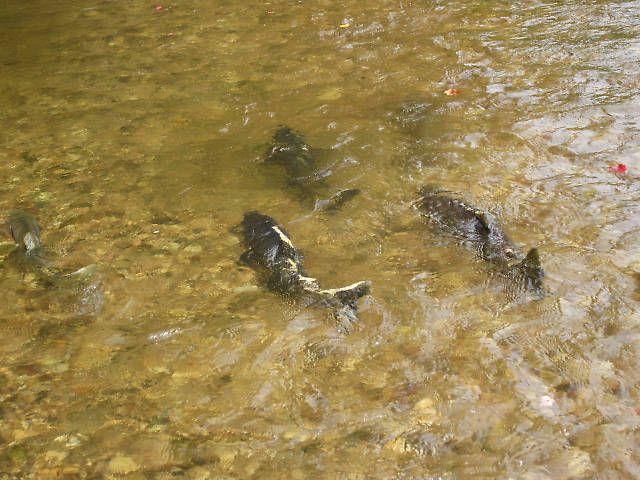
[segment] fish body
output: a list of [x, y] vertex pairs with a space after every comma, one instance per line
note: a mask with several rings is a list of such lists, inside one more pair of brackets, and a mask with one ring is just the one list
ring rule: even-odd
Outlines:
[[268, 149], [266, 153], [266, 162], [278, 164], [284, 167], [292, 182], [309, 180], [314, 178], [316, 171], [316, 159], [317, 150], [307, 144], [304, 138], [301, 134], [294, 131], [289, 126], [280, 126], [274, 135], [273, 142]]
[[11, 211], [9, 215], [9, 232], [17, 247], [7, 258], [7, 260], [17, 266], [20, 270], [32, 272], [42, 282], [46, 284], [51, 284], [59, 276], [59, 272], [53, 268], [44, 260], [42, 244], [40, 236], [41, 232], [40, 226], [36, 217], [30, 213], [25, 211], [16, 209]]
[[368, 293], [370, 289], [370, 281], [361, 281], [342, 288], [332, 289], [322, 289], [318, 280], [307, 275], [302, 263], [303, 257], [299, 251], [294, 245], [285, 229], [276, 222], [273, 218], [255, 211], [249, 211], [244, 214], [243, 220], [240, 225], [246, 250], [240, 258], [242, 262], [261, 272], [268, 287], [273, 290], [288, 295], [307, 295], [334, 309], [336, 315], [340, 317], [348, 317], [350, 321], [356, 320], [357, 306], [357, 300]]
[[9, 230], [12, 237], [20, 249], [27, 253], [35, 253], [41, 248], [40, 231], [40, 226], [35, 216], [25, 211], [16, 209], [11, 211], [9, 215]]
[[530, 289], [541, 291], [544, 272], [541, 266], [537, 248], [532, 248], [525, 256], [513, 243], [494, 216], [447, 194], [448, 193], [430, 186], [425, 186], [420, 189], [420, 197], [417, 202], [418, 207], [432, 225], [458, 238], [475, 245], [481, 257], [499, 268], [501, 272], [507, 276], [521, 281]]
[[288, 185], [295, 188], [302, 198], [303, 202], [309, 203], [309, 200], [315, 200], [315, 204], [311, 203], [316, 211], [336, 211], [359, 193], [359, 189], [343, 189], [327, 199], [317, 199], [317, 194], [329, 190], [323, 179], [332, 173], [328, 170], [320, 171], [317, 167], [317, 158], [321, 151], [306, 143], [304, 136], [287, 126], [280, 126], [275, 133], [271, 144], [268, 148], [265, 155], [265, 164], [279, 165], [285, 169]]
[[242, 225], [245, 244], [247, 248], [240, 260], [248, 265], [261, 268], [266, 275], [268, 288], [283, 293], [300, 293], [307, 290], [320, 289], [317, 280], [307, 276], [302, 265], [302, 257], [291, 241], [288, 233], [271, 218], [254, 211], [250, 211], [244, 214]]
[[9, 212], [9, 231], [18, 248], [9, 254], [8, 260], [16, 265], [21, 269], [32, 272], [40, 282], [46, 285], [68, 286], [69, 282], [74, 283], [79, 280], [83, 281], [92, 276], [96, 269], [96, 265], [92, 264], [70, 273], [64, 273], [59, 269], [52, 266], [44, 259], [41, 237], [41, 229], [37, 219], [32, 213], [17, 209]]
[[345, 189], [338, 192], [328, 199], [316, 200], [314, 208], [315, 211], [330, 212], [340, 209], [343, 205], [360, 193], [360, 189]]

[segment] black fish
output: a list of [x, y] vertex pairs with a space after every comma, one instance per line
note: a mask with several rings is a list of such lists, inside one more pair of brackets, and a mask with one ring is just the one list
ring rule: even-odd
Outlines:
[[339, 192], [326, 200], [316, 199], [317, 190], [328, 190], [324, 182], [324, 178], [330, 175], [330, 171], [318, 171], [316, 159], [322, 150], [313, 147], [306, 143], [303, 135], [286, 126], [280, 126], [274, 135], [272, 143], [268, 148], [265, 155], [265, 163], [278, 165], [284, 168], [288, 178], [289, 185], [296, 188], [304, 200], [315, 199], [314, 210], [319, 211], [327, 211], [336, 210], [361, 191], [357, 189], [347, 189]]
[[542, 281], [544, 277], [544, 271], [541, 266], [537, 248], [532, 248], [525, 257], [514, 245], [498, 222], [495, 217], [456, 198], [448, 195], [443, 191], [430, 186], [420, 188], [420, 197], [417, 203], [420, 209], [431, 224], [462, 240], [475, 244], [482, 258], [498, 267], [501, 272], [508, 277], [521, 282], [528, 288], [538, 292], [542, 292]]
[[282, 165], [285, 169], [290, 178], [290, 182], [295, 183], [307, 183], [318, 180], [320, 177], [316, 176], [316, 158], [318, 151], [306, 143], [302, 135], [293, 131], [289, 126], [280, 126], [273, 137], [273, 142], [266, 152], [266, 162]]
[[270, 217], [254, 211], [244, 213], [243, 221], [240, 225], [246, 250], [242, 255], [240, 261], [259, 271], [269, 289], [288, 295], [306, 295], [333, 309], [335, 315], [339, 320], [344, 319], [352, 322], [357, 320], [357, 300], [369, 292], [371, 283], [367, 281], [361, 281], [345, 287], [336, 289], [322, 289], [317, 279], [307, 276], [302, 263], [302, 256], [298, 250], [293, 244], [287, 232]]

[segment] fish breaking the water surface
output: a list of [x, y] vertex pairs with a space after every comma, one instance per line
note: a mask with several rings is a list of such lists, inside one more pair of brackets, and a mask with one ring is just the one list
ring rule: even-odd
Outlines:
[[514, 245], [496, 219], [490, 214], [471, 206], [457, 198], [450, 196], [446, 192], [431, 186], [425, 186], [420, 189], [420, 197], [416, 203], [430, 223], [434, 226], [466, 242], [471, 242], [478, 248], [480, 257], [498, 267], [499, 271], [510, 279], [521, 282], [527, 289], [542, 293], [542, 281], [544, 277], [544, 271], [541, 266], [537, 248], [532, 248], [525, 257]]
[[288, 233], [269, 216], [254, 211], [250, 211], [245, 213], [241, 224], [244, 244], [247, 249], [242, 255], [240, 260], [258, 271], [264, 279], [269, 288], [284, 294], [293, 295], [306, 295], [326, 306], [332, 308], [337, 319], [343, 321], [353, 322], [357, 320], [357, 300], [369, 292], [371, 283], [367, 281], [361, 281], [342, 288], [332, 289], [322, 289], [317, 279], [307, 276], [302, 264], [302, 255], [292, 242]]

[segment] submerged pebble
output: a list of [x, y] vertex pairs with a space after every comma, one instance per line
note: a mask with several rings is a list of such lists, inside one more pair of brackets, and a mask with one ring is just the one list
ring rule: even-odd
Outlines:
[[107, 466], [107, 472], [114, 474], [126, 474], [137, 471], [140, 467], [131, 457], [118, 454], [110, 460]]
[[412, 409], [412, 414], [411, 423], [423, 425], [430, 425], [440, 423], [440, 417], [435, 407], [434, 408], [435, 403], [433, 399], [429, 397], [425, 397], [417, 402]]

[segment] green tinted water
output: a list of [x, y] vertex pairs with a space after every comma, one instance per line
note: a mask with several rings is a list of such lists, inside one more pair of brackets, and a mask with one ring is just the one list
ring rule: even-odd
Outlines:
[[[8, 0], [0, 13], [0, 145], [0, 213], [18, 206], [39, 216], [48, 259], [64, 272], [99, 262], [99, 273], [78, 292], [42, 285], [34, 275], [4, 261], [0, 280], [0, 478], [129, 478], [133, 479], [280, 478], [611, 479], [639, 477], [639, 313], [638, 168], [640, 164], [640, 25], [639, 2], [370, 2], [350, 6], [328, 1], [289, 3], [183, 1], [156, 11], [157, 4], [125, 1], [23, 2]], [[350, 335], [342, 335], [320, 310], [287, 301], [257, 285], [254, 272], [236, 263], [243, 249], [231, 229], [249, 208], [269, 214], [285, 226], [304, 255], [307, 270], [329, 288], [371, 279], [373, 293], [360, 302], [360, 323]], [[538, 245], [547, 274], [545, 299], [516, 296], [471, 251], [422, 226], [411, 203], [424, 183], [439, 185], [496, 214], [522, 250]], [[279, 123], [304, 132], [308, 143], [325, 150], [318, 160], [330, 192], [357, 187], [363, 192], [334, 215], [316, 214], [287, 187], [283, 173], [260, 164]], [[0, 252], [7, 259], [14, 245], [6, 234]], [[606, 170], [620, 162], [630, 167], [625, 174]]]

